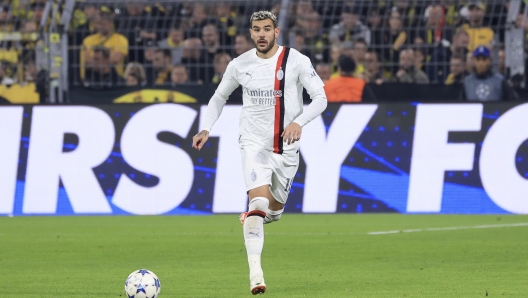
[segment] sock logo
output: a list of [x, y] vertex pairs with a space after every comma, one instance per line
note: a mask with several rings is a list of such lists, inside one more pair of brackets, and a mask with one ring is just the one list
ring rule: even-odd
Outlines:
[[248, 234], [250, 238], [256, 237], [257, 238], [261, 237], [259, 235], [260, 232], [254, 233], [256, 232], [249, 232]]

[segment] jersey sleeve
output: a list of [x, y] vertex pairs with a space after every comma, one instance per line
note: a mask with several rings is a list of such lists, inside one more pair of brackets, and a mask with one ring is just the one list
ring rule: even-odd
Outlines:
[[240, 85], [236, 77], [235, 64], [232, 60], [228, 65], [226, 71], [223, 76], [221, 81], [214, 94], [209, 101], [204, 120], [202, 127], [202, 130], [210, 131], [212, 127], [219, 117], [225, 105], [228, 98], [235, 89]]
[[319, 89], [324, 87], [324, 83], [314, 69], [311, 62], [308, 57], [302, 55], [298, 61], [299, 75], [299, 81], [306, 90], [309, 95], [318, 90]]
[[300, 115], [293, 121], [302, 127], [320, 115], [327, 107], [327, 98], [324, 89], [324, 84], [312, 65], [310, 60], [305, 56], [301, 56], [299, 68], [299, 81], [306, 90], [311, 99], [311, 102], [301, 115]]

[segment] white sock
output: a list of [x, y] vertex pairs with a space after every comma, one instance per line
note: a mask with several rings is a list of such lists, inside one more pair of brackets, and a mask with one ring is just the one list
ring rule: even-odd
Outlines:
[[250, 274], [262, 272], [261, 265], [261, 255], [264, 243], [264, 231], [263, 222], [267, 212], [269, 203], [268, 199], [263, 197], [257, 197], [250, 201], [248, 214], [244, 222], [243, 229], [245, 242], [248, 258], [248, 262], [250, 269]]

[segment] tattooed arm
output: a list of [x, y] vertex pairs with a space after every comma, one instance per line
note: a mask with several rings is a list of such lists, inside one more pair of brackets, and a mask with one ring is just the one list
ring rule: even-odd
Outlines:
[[203, 130], [193, 137], [193, 142], [192, 147], [198, 150], [200, 150], [206, 142], [208, 139], [209, 135], [209, 131], [205, 130]]

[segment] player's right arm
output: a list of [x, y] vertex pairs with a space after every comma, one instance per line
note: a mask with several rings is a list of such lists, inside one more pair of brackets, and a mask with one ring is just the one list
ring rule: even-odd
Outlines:
[[193, 148], [200, 150], [206, 142], [209, 136], [209, 133], [212, 127], [219, 117], [228, 98], [231, 94], [239, 85], [239, 83], [236, 77], [235, 63], [236, 59], [229, 63], [220, 83], [210, 100], [204, 118], [201, 131], [193, 137]]

